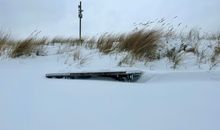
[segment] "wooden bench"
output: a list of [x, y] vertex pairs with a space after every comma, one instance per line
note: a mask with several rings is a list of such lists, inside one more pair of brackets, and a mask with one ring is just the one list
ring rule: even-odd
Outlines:
[[135, 82], [140, 78], [143, 73], [142, 71], [106, 71], [104, 72], [85, 72], [69, 73], [56, 73], [46, 74], [46, 77], [49, 78], [66, 79], [91, 79], [104, 80], [108, 78], [110, 78], [114, 80], [122, 81], [127, 82]]

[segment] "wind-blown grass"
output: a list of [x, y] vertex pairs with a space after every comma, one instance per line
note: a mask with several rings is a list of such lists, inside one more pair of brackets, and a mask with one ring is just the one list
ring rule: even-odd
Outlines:
[[117, 53], [124, 52], [129, 52], [135, 59], [144, 60], [151, 60], [157, 59], [158, 54], [157, 53], [157, 48], [158, 50], [160, 40], [162, 35], [161, 35], [160, 31], [154, 30], [140, 30], [138, 31], [133, 32], [126, 34], [120, 34], [116, 35], [110, 34], [105, 34], [99, 37], [96, 43], [97, 45], [96, 47], [101, 53], [108, 54], [112, 52], [119, 52]]
[[158, 49], [161, 36], [161, 35], [160, 31], [152, 30], [148, 31], [144, 30], [138, 30], [140, 31], [133, 32], [125, 36], [125, 38], [120, 42], [118, 47], [119, 51], [125, 51], [129, 52], [137, 59], [155, 60], [157, 57], [157, 49]]
[[44, 38], [42, 39], [31, 38], [33, 37], [29, 38], [28, 38], [24, 40], [17, 41], [14, 45], [11, 50], [10, 57], [12, 58], [16, 58], [22, 56], [30, 56], [31, 54], [35, 54], [37, 55], [39, 51], [40, 51], [38, 47], [41, 45], [47, 44], [46, 43], [47, 39]]
[[49, 42], [53, 44], [57, 43], [64, 44], [79, 45], [84, 42], [84, 39], [80, 40], [77, 38], [70, 38], [72, 37], [66, 38], [60, 37], [56, 37], [54, 38]]
[[[83, 38], [83, 41], [73, 37], [66, 38], [60, 37], [55, 37], [51, 40], [47, 40], [47, 38], [37, 38], [33, 35], [23, 40], [15, 40], [11, 38], [3, 33], [0, 33], [0, 56], [3, 54], [8, 56], [12, 58], [17, 58], [23, 56], [40, 55], [38, 54], [42, 51], [42, 47], [48, 46], [52, 46], [56, 43], [60, 47], [66, 48], [62, 50], [61, 49], [62, 53], [67, 53], [72, 52], [71, 47], [84, 47], [87, 49], [94, 49], [100, 52], [101, 55], [108, 55], [112, 54], [121, 55], [122, 57], [118, 64], [120, 66], [124, 64], [133, 66], [137, 62], [141, 62], [145, 63], [149, 62], [163, 58], [168, 58], [171, 63], [173, 63], [172, 68], [176, 69], [180, 65], [182, 64], [183, 56], [188, 55], [192, 55], [196, 56], [198, 60], [195, 62], [202, 63], [200, 62], [206, 63], [210, 60], [214, 67], [216, 62], [220, 55], [220, 46], [216, 46], [213, 50], [214, 44], [206, 48], [202, 48], [203, 41], [215, 42], [216, 39], [219, 45], [220, 38], [220, 34], [216, 34], [211, 36], [204, 36], [199, 30], [193, 29], [186, 32], [176, 32], [172, 29], [168, 30], [160, 29], [153, 29], [145, 28], [143, 29], [137, 29], [127, 33], [116, 34], [112, 34], [106, 33], [98, 37], [87, 38]], [[73, 59], [81, 59], [78, 52], [73, 53]], [[169, 46], [175, 42], [174, 48], [171, 46]], [[205, 55], [207, 51], [209, 54]], [[210, 47], [211, 49], [212, 52], [210, 52]]]

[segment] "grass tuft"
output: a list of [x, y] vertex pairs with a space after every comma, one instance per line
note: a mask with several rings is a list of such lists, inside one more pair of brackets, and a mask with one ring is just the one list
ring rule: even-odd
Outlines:
[[109, 54], [111, 52], [115, 50], [114, 45], [118, 40], [118, 36], [116, 35], [109, 34], [105, 34], [101, 36], [100, 36], [97, 41], [97, 47], [99, 50], [101, 52], [105, 54]]
[[182, 47], [181, 46], [178, 48], [174, 47], [171, 49], [167, 49], [166, 54], [165, 52], [165, 56], [169, 59], [169, 61], [173, 63], [173, 64], [172, 68], [175, 69], [180, 65], [183, 59], [183, 57], [184, 51]]
[[11, 39], [10, 35], [6, 34], [0, 32], [0, 56], [4, 54], [4, 53], [8, 53], [8, 52], [12, 46], [13, 44], [14, 46], [15, 42], [13, 39]]
[[76, 38], [68, 38], [57, 37], [53, 38], [50, 42], [50, 43], [55, 44], [56, 43], [65, 44], [78, 45], [79, 45], [84, 42], [84, 38], [82, 41]]
[[4, 50], [5, 48], [6, 43], [7, 45], [8, 40], [8, 36], [0, 35], [0, 56], [1, 54]]
[[158, 49], [161, 36], [161, 35], [160, 31], [154, 30], [147, 31], [145, 30], [138, 30], [140, 31], [133, 32], [127, 35], [123, 38], [122, 38], [121, 42], [120, 42], [118, 47], [119, 51], [126, 51], [131, 53], [135, 58], [140, 60], [141, 59], [149, 60], [151, 61], [157, 59], [157, 49]]
[[39, 46], [42, 45], [46, 44], [47, 39], [45, 38], [41, 39], [37, 39], [32, 37], [30, 38], [26, 38], [28, 39], [18, 41], [12, 48], [11, 51], [10, 56], [11, 58], [15, 58], [23, 56], [29, 56], [33, 54], [33, 53], [37, 55], [38, 55], [38, 54], [40, 50], [39, 51]]

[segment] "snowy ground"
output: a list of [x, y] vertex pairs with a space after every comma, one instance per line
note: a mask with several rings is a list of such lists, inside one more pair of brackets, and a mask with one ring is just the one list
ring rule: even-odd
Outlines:
[[[99, 56], [93, 56], [93, 61], [89, 61], [83, 67], [68, 61], [66, 56], [51, 54], [44, 57], [9, 59], [1, 59], [0, 64], [0, 130], [220, 130], [220, 73], [219, 69], [212, 71], [205, 69], [195, 69], [194, 64], [187, 65], [179, 70], [171, 70], [164, 60], [156, 62], [150, 67], [144, 67], [138, 64], [134, 67], [128, 68], [123, 68], [117, 67], [117, 63], [111, 61], [118, 61], [113, 57]], [[81, 80], [49, 79], [45, 79], [45, 73], [93, 70], [97, 70], [97, 67], [102, 70], [110, 69], [136, 69], [144, 71], [142, 78], [136, 83], [128, 83], [112, 81]]]

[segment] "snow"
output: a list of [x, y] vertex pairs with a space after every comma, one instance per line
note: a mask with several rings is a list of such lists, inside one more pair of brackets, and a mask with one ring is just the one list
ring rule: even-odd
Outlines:
[[[117, 67], [117, 60], [112, 56], [102, 56], [95, 54], [85, 66], [81, 67], [69, 61], [65, 64], [64, 62], [69, 55], [58, 55], [50, 53], [51, 55], [43, 57], [24, 58], [12, 59], [7, 58], [0, 61], [0, 130], [89, 130], [177, 130], [220, 130], [220, 71], [217, 69], [213, 71], [208, 71], [205, 69], [191, 69], [189, 64], [187, 70], [183, 69], [175, 70], [168, 69], [168, 67], [164, 67], [163, 60], [153, 63], [156, 64], [155, 69], [149, 69], [138, 64], [133, 67]], [[131, 72], [135, 70], [143, 71], [145, 75], [136, 83], [129, 83], [113, 81], [85, 80], [45, 79], [45, 73], [56, 72], [107, 70], [111, 68], [113, 70], [119, 70], [123, 69]]]
[[[199, 51], [204, 51], [205, 58], [198, 62], [198, 57], [192, 53], [188, 53], [184, 54], [182, 63], [174, 70], [170, 61], [166, 58], [151, 62], [137, 62], [132, 65], [126, 65], [118, 66], [118, 64], [128, 53], [114, 53], [107, 55], [100, 54], [97, 49], [91, 49], [81, 46], [72, 46], [59, 44], [49, 45], [44, 47], [46, 56], [41, 56], [23, 57], [15, 59], [11, 59], [4, 55], [0, 57], [0, 130], [74, 130], [137, 130], [220, 130], [220, 65], [209, 71], [210, 63], [208, 58], [212, 55], [214, 47], [217, 43], [214, 41], [200, 41], [199, 45]], [[128, 73], [143, 72], [142, 77], [135, 83], [130, 83], [107, 80], [81, 80], [77, 79], [73, 80], [61, 79], [47, 79], [44, 74], [51, 73], [86, 72], [97, 72], [115, 71], [125, 71]], [[170, 41], [166, 48], [178, 47], [181, 42], [175, 41]], [[80, 52], [78, 59], [73, 56], [76, 51]]]

